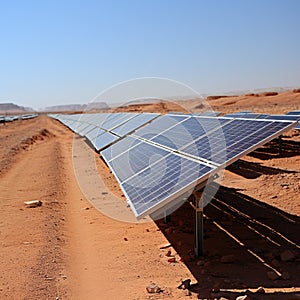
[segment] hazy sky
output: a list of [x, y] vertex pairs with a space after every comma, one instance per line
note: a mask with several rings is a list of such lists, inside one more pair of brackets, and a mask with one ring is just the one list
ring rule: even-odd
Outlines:
[[0, 102], [12, 102], [37, 108], [51, 105], [73, 103], [87, 103], [103, 90], [122, 81], [138, 77], [164, 77], [179, 81], [192, 87], [200, 93], [213, 93], [274, 87], [300, 86], [300, 0], [245, 0], [169, 1], [165, 0], [83, 1], [44, 0], [28, 1], [0, 0]]

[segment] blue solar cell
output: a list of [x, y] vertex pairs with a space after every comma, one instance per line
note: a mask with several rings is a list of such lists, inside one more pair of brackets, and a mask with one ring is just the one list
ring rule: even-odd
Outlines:
[[104, 122], [101, 126], [103, 128], [107, 130], [111, 130], [118, 126], [123, 124], [127, 121], [131, 119], [137, 115], [138, 114], [132, 113], [122, 113], [124, 114], [119, 114], [114, 118], [110, 120]]
[[199, 139], [194, 141], [192, 144], [182, 148], [180, 152], [189, 154], [195, 157], [202, 158], [209, 160], [215, 163], [220, 164], [224, 163], [227, 158], [227, 149], [234, 144], [241, 140], [245, 139], [270, 123], [269, 121], [265, 121], [243, 120], [235, 119], [230, 122], [225, 124], [221, 127], [214, 131], [208, 133], [203, 137]]
[[155, 211], [177, 197], [178, 192], [182, 193], [184, 189], [189, 189], [193, 190], [199, 180], [203, 180], [206, 175], [213, 170], [213, 168], [185, 158], [175, 154], [171, 153], [161, 160], [152, 164], [142, 171], [121, 184], [121, 188], [122, 188], [136, 217], [140, 218]]
[[[145, 142], [140, 142], [137, 140], [135, 140], [129, 149], [118, 156], [109, 161], [110, 157], [110, 153], [102, 151], [103, 157], [109, 165], [114, 171], [114, 173], [119, 182], [122, 182], [127, 179], [144, 169], [155, 162], [168, 155], [170, 152], [159, 148]], [[119, 146], [115, 143], [115, 147]]]
[[280, 120], [285, 121], [283, 120], [290, 121], [296, 121], [300, 119], [300, 116], [298, 115], [269, 115], [265, 118], [268, 119], [276, 120]]
[[279, 132], [285, 129], [291, 125], [291, 123], [283, 122], [269, 122], [264, 121], [260, 122], [255, 122], [254, 126], [247, 132], [249, 133], [244, 135], [237, 132], [235, 136], [227, 135], [226, 129], [224, 133], [226, 148], [226, 152], [224, 151], [216, 152], [207, 158], [215, 163], [222, 164], [228, 164], [233, 159], [242, 155], [245, 155], [259, 146], [257, 145], [263, 144], [273, 137], [274, 135], [278, 135]]
[[168, 115], [163, 115], [159, 117], [154, 120], [149, 124], [136, 131], [134, 134], [135, 136], [142, 137], [148, 139], [149, 139], [155, 136], [165, 130], [190, 117], [191, 116], [174, 115], [166, 114]]
[[87, 126], [79, 132], [81, 136], [84, 136], [91, 131], [96, 128], [95, 125], [91, 124], [87, 124], [89, 125]]
[[286, 114], [287, 115], [300, 115], [300, 111], [291, 111]]
[[105, 133], [105, 131], [98, 127], [96, 127], [90, 131], [89, 132], [85, 134], [86, 138], [91, 141], [91, 142], [95, 140], [96, 137], [101, 135], [101, 134]]
[[194, 142], [198, 138], [207, 134], [211, 131], [219, 127], [223, 124], [229, 122], [229, 120], [225, 118], [203, 117], [191, 117], [187, 119], [156, 136], [151, 138], [151, 141], [170, 148], [176, 150]]
[[112, 130], [112, 132], [120, 136], [124, 136], [134, 131], [140, 127], [144, 125], [152, 120], [158, 116], [158, 114], [146, 113], [142, 113], [144, 114], [140, 114], [129, 120], [125, 123], [119, 126]]
[[93, 140], [91, 140], [91, 142], [97, 151], [101, 150], [106, 147], [110, 145], [112, 143], [119, 139], [117, 136], [112, 134], [108, 132], [106, 132], [98, 136]]
[[128, 136], [120, 140], [115, 144], [112, 145], [106, 149], [101, 152], [101, 154], [105, 159], [107, 162], [114, 158], [118, 157], [119, 155], [133, 147], [142, 142], [139, 140], [130, 136]]

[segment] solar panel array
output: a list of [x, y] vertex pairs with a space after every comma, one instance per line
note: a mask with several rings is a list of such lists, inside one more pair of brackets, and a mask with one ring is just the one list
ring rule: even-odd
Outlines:
[[34, 118], [38, 116], [38, 114], [25, 114], [21, 115], [0, 115], [0, 123], [13, 122], [11, 121], [20, 120], [24, 120]]
[[151, 113], [105, 113], [101, 114], [84, 114], [62, 115], [50, 115], [67, 126], [73, 131], [83, 137], [86, 137], [96, 150], [99, 151], [119, 140], [126, 135], [130, 134], [133, 131], [149, 122], [159, 116], [159, 114]]
[[296, 122], [289, 120], [257, 119], [246, 119], [223, 117], [202, 116], [186, 114], [168, 114], [164, 115], [144, 113], [117, 113], [113, 114], [96, 114], [50, 115], [58, 120], [80, 135], [86, 137], [104, 159], [116, 178], [132, 210], [137, 218], [141, 218], [154, 212], [168, 204], [207, 180], [209, 176], [237, 160], [242, 156], [250, 152], [294, 126]]
[[[291, 111], [289, 112], [285, 115], [299, 116], [300, 119], [300, 116], [300, 111]], [[300, 130], [300, 120], [299, 121], [297, 127], [296, 125], [294, 129]]]
[[292, 111], [285, 114], [287, 115], [281, 114], [278, 115], [274, 114], [265, 114], [246, 112], [238, 112], [230, 114], [228, 114], [224, 117], [236, 118], [251, 119], [265, 119], [280, 120], [285, 121], [283, 120], [290, 121], [298, 121], [298, 125], [296, 122], [296, 127], [295, 125], [294, 129], [300, 129], [300, 111]]

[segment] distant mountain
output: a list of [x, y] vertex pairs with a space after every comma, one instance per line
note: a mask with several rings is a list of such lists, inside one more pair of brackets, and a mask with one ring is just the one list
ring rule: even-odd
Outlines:
[[104, 110], [109, 109], [109, 106], [104, 102], [94, 102], [96, 103], [82, 104], [71, 104], [52, 106], [47, 107], [41, 111], [51, 112], [55, 112], [74, 111], [83, 111], [100, 110]]
[[32, 108], [28, 107], [19, 106], [19, 105], [12, 103], [0, 103], [0, 111], [3, 113], [13, 113], [35, 111]]
[[103, 110], [108, 109], [110, 108], [106, 102], [94, 102], [87, 104], [85, 108], [85, 110], [96, 110], [100, 109]]
[[72, 111], [80, 111], [84, 110], [84, 106], [80, 104], [70, 104], [66, 105], [62, 105], [52, 106], [47, 107], [44, 109], [42, 109], [42, 111], [51, 112], [55, 112]]

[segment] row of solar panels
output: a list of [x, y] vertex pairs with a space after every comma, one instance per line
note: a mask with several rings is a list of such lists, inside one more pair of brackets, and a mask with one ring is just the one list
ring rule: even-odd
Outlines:
[[11, 122], [17, 120], [22, 120], [34, 118], [38, 116], [38, 114], [25, 114], [23, 115], [0, 115], [0, 123]]
[[185, 193], [193, 190], [195, 186], [206, 181], [209, 177], [224, 167], [232, 163], [261, 145], [276, 137], [286, 130], [292, 128], [297, 123], [289, 120], [282, 121], [276, 120], [229, 118], [231, 117], [213, 117], [176, 114], [170, 114], [162, 115], [145, 113], [141, 114], [127, 113], [110, 114], [50, 115], [58, 120], [80, 135], [86, 137], [89, 141], [102, 156], [117, 179], [132, 210], [138, 219], [152, 213], [179, 198]]
[[265, 119], [282, 120], [297, 121], [298, 119], [298, 124], [296, 125], [294, 129], [296, 129], [300, 130], [300, 111], [291, 111], [284, 115], [264, 114], [248, 112], [238, 112], [230, 114], [227, 114], [226, 117], [234, 118], [253, 119]]

